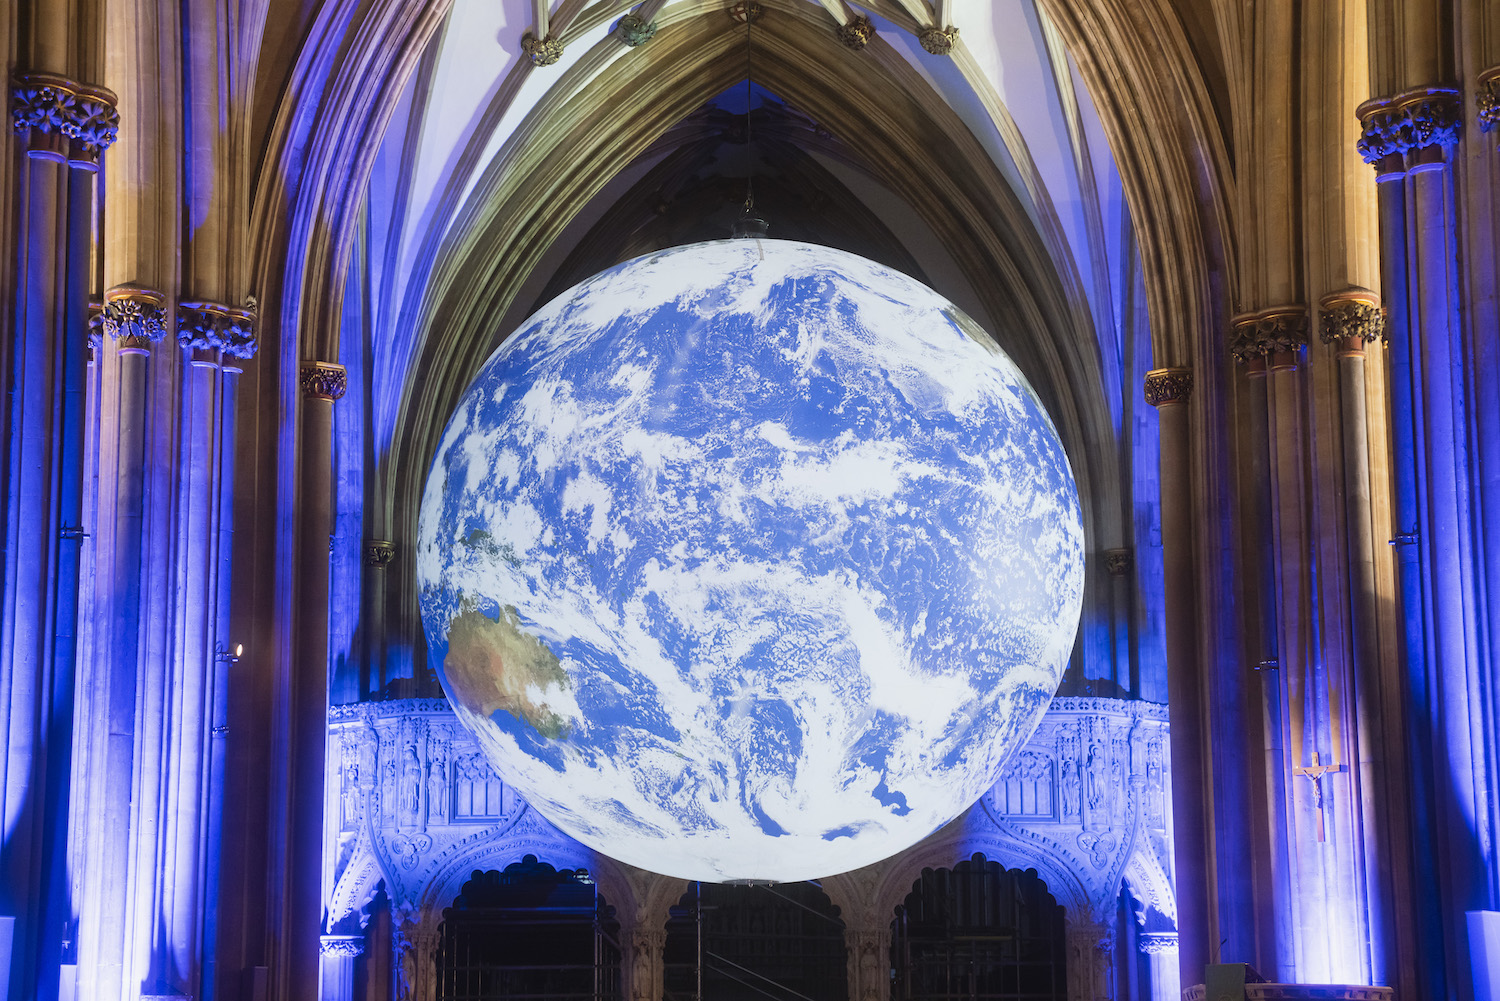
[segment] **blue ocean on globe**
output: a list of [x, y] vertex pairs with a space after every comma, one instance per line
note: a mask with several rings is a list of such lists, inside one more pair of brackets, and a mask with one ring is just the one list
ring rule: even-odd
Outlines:
[[612, 858], [659, 873], [710, 881], [811, 879], [871, 864], [910, 846], [958, 815], [990, 786], [1009, 753], [1029, 737], [1057, 687], [1075, 638], [1083, 589], [1083, 533], [1075, 480], [1052, 422], [1016, 367], [958, 308], [912, 278], [840, 250], [783, 241], [743, 239], [672, 248], [619, 265], [584, 282], [538, 311], [489, 358], [453, 415], [440, 444], [420, 509], [417, 569], [430, 658], [459, 717], [476, 733], [499, 774], [560, 830]]

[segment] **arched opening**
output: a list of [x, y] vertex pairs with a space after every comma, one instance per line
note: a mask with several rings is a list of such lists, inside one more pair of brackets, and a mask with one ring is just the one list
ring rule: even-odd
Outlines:
[[444, 914], [436, 957], [436, 997], [441, 1001], [487, 1001], [498, 998], [540, 1001], [616, 1001], [620, 996], [620, 965], [619, 926], [613, 911], [586, 870], [558, 870], [530, 855], [500, 871], [476, 871]]
[[844, 925], [835, 906], [815, 883], [802, 882], [771, 885], [733, 885], [698, 883], [671, 908], [666, 926], [663, 975], [664, 1001], [768, 1001], [847, 1001], [847, 981]]
[[980, 853], [950, 869], [925, 869], [896, 913], [892, 926], [892, 1001], [1062, 1001], [1067, 998], [1064, 908], [1057, 903], [1035, 871], [1006, 870]]

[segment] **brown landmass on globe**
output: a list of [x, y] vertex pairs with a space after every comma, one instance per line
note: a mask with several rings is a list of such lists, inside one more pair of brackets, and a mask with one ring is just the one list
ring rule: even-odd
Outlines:
[[466, 606], [450, 623], [444, 671], [451, 695], [464, 707], [487, 719], [500, 710], [531, 726], [542, 736], [553, 740], [566, 735], [569, 723], [543, 703], [534, 701], [528, 687], [545, 690], [551, 683], [566, 687], [570, 682], [557, 657], [536, 637], [522, 631], [515, 607], [506, 606], [494, 620], [475, 609]]

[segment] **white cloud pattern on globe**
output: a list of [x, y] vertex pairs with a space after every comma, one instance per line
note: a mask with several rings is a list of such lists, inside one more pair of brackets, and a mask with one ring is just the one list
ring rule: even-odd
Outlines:
[[613, 267], [562, 295], [533, 316], [486, 362], [445, 430], [421, 505], [417, 570], [430, 658], [458, 715], [477, 735], [499, 774], [560, 830], [604, 854], [647, 870], [706, 881], [810, 879], [871, 864], [916, 843], [976, 801], [1042, 717], [1071, 651], [1081, 605], [1083, 533], [1075, 483], [1052, 422], [1016, 367], [958, 308], [911, 278], [843, 251], [784, 241], [743, 239], [674, 248]]

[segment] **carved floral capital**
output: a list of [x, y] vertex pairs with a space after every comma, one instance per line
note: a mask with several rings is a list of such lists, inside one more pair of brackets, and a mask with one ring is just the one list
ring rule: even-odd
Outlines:
[[1481, 131], [1486, 133], [1500, 129], [1500, 66], [1495, 66], [1480, 73], [1476, 81], [1475, 95], [1477, 122]]
[[1193, 386], [1193, 376], [1190, 369], [1178, 367], [1169, 367], [1150, 371], [1146, 374], [1144, 382], [1144, 399], [1150, 405], [1155, 407], [1188, 402]]
[[366, 565], [376, 568], [386, 568], [393, 562], [396, 551], [393, 543], [383, 540], [368, 540], [365, 545], [365, 559]]
[[222, 352], [226, 356], [243, 359], [253, 356], [258, 345], [255, 332], [256, 318], [253, 299], [244, 308], [208, 301], [182, 301], [177, 306], [177, 334], [180, 345], [194, 350]]
[[29, 138], [33, 149], [45, 148], [48, 135], [71, 141], [73, 156], [95, 164], [100, 154], [117, 140], [120, 121], [114, 94], [106, 89], [85, 85], [56, 75], [32, 73], [18, 75], [11, 88], [12, 124], [16, 132]]
[[363, 953], [365, 941], [364, 936], [342, 935], [323, 935], [320, 940], [320, 950], [322, 955], [329, 956], [351, 958], [357, 957]]
[[303, 363], [300, 373], [300, 384], [304, 394], [317, 399], [336, 401], [345, 394], [347, 387], [347, 375], [344, 366], [326, 362], [313, 361]]
[[1110, 576], [1122, 576], [1128, 573], [1132, 563], [1130, 549], [1111, 549], [1104, 551], [1103, 557], [1106, 569]]
[[165, 295], [159, 291], [135, 285], [120, 285], [105, 292], [102, 316], [104, 331], [116, 341], [118, 348], [123, 351], [149, 352], [150, 348], [165, 336], [167, 324]]
[[1138, 939], [1138, 948], [1141, 953], [1148, 955], [1156, 955], [1178, 952], [1178, 932], [1142, 932]]
[[1276, 354], [1297, 353], [1308, 341], [1308, 312], [1303, 306], [1278, 307], [1236, 317], [1231, 321], [1230, 350], [1237, 362], [1242, 363]]
[[1444, 147], [1457, 143], [1461, 130], [1461, 102], [1457, 89], [1437, 86], [1415, 89], [1392, 97], [1369, 101], [1356, 110], [1363, 128], [1357, 144], [1358, 151], [1366, 162], [1376, 164], [1393, 154], [1407, 154], [1435, 147]]
[[1328, 294], [1320, 301], [1319, 320], [1319, 336], [1323, 343], [1343, 346], [1357, 350], [1368, 343], [1385, 338], [1385, 315], [1377, 294], [1367, 289], [1351, 288]]

